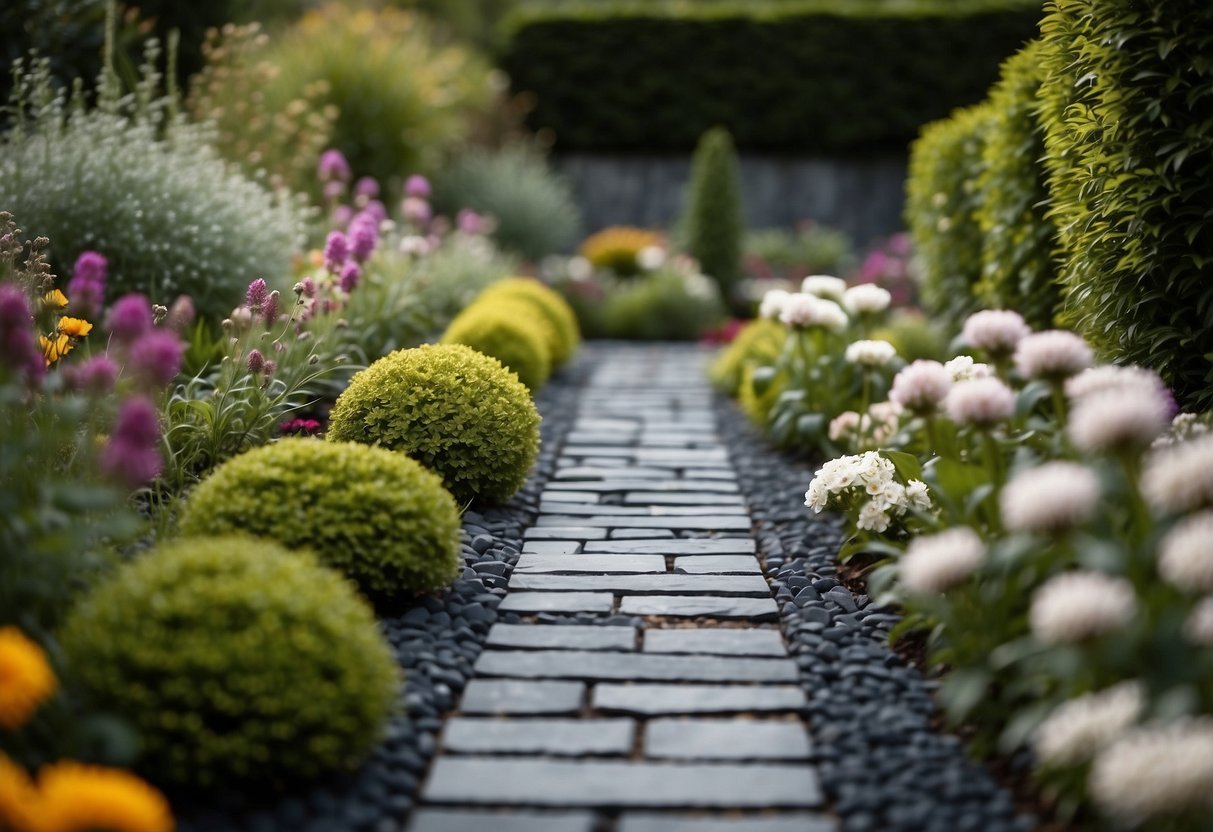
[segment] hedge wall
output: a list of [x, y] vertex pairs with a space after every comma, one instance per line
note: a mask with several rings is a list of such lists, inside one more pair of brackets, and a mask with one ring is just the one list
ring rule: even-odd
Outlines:
[[997, 76], [999, 63], [1034, 36], [1041, 13], [1040, 0], [801, 0], [797, 2], [698, 2], [694, 4], [625, 0], [520, 8], [505, 21], [506, 46], [500, 60], [516, 92], [534, 93], [536, 103], [528, 118], [531, 129], [550, 129], [560, 150], [688, 150], [704, 130], [724, 125], [742, 148], [761, 151], [841, 152], [904, 147], [924, 123], [946, 116], [953, 108], [980, 100]]

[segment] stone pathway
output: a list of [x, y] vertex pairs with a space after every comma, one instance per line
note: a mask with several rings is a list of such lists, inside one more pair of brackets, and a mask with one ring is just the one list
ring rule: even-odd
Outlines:
[[777, 623], [780, 612], [757, 559], [750, 518], [715, 422], [700, 353], [648, 348], [600, 365], [581, 398], [580, 410], [509, 583], [507, 594], [456, 714], [449, 719], [409, 832], [834, 832], [836, 823], [824, 810], [810, 737], [802, 718], [807, 700]]

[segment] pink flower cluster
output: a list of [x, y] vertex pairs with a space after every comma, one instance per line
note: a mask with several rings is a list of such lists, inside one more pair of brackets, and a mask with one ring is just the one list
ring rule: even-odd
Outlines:
[[95, 317], [103, 310], [108, 267], [108, 260], [101, 254], [94, 251], [84, 251], [78, 257], [75, 263], [72, 277], [67, 286], [67, 295], [70, 300], [72, 314], [89, 319]]

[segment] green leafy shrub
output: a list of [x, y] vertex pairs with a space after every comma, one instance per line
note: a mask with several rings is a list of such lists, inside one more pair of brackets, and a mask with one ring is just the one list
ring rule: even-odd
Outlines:
[[747, 367], [773, 365], [787, 339], [787, 328], [778, 322], [766, 319], [756, 319], [747, 323], [737, 334], [732, 341], [720, 354], [710, 368], [709, 375], [716, 388], [727, 395], [736, 396]]
[[212, 148], [210, 128], [167, 117], [170, 100], [154, 97], [158, 78], [148, 62], [137, 97], [121, 99], [112, 76], [98, 85], [98, 108], [87, 111], [52, 95], [44, 64], [18, 79], [19, 116], [0, 142], [0, 204], [20, 215], [30, 233], [52, 239], [51, 262], [58, 273], [67, 274], [82, 250], [101, 252], [109, 261], [108, 297], [137, 291], [168, 307], [179, 294], [190, 294], [200, 314], [217, 321], [233, 308], [251, 277], [288, 273], [292, 255], [303, 242], [303, 223], [299, 209], [227, 165]]
[[982, 277], [975, 291], [985, 305], [995, 308], [1014, 308], [1032, 327], [1050, 328], [1061, 297], [1055, 270], [1056, 231], [1045, 215], [1047, 197], [1044, 169], [1039, 161], [1044, 153], [1043, 131], [1035, 115], [1041, 78], [1042, 47], [1037, 40], [1003, 64], [1002, 76], [989, 96], [990, 120], [982, 150], [981, 171], [976, 186], [981, 198], [976, 207], [976, 218], [982, 232]]
[[1060, 229], [1064, 253], [1061, 269], [1066, 317], [1112, 361], [1148, 365], [1159, 371], [1185, 404], [1204, 410], [1213, 405], [1213, 334], [1208, 313], [1213, 302], [1213, 130], [1213, 7], [1199, 0], [1109, 1], [1068, 0], [1047, 3], [1042, 29], [1045, 46], [1044, 117], [1052, 217]]
[[366, 591], [388, 596], [426, 592], [446, 587], [457, 575], [460, 567], [458, 508], [437, 477], [413, 460], [384, 449], [349, 443], [331, 443], [305, 438], [288, 438], [247, 452], [224, 463], [191, 492], [181, 518], [180, 532], [187, 536], [208, 537], [242, 532], [275, 541], [291, 549], [313, 549], [324, 564], [344, 573]]
[[725, 308], [715, 283], [702, 275], [681, 273], [673, 269], [664, 268], [620, 283], [607, 294], [603, 310], [603, 326], [607, 337], [635, 340], [694, 340], [721, 322], [725, 315]]
[[574, 355], [580, 343], [581, 337], [576, 314], [559, 292], [534, 279], [522, 277], [513, 277], [493, 283], [478, 299], [478, 303], [494, 303], [500, 300], [518, 301], [526, 304], [551, 325], [542, 331], [549, 340], [548, 344], [553, 368], [563, 365]]
[[551, 361], [548, 343], [535, 323], [542, 323], [548, 328], [546, 320], [534, 321], [534, 310], [525, 304], [499, 301], [491, 304], [474, 304], [453, 320], [442, 337], [443, 344], [463, 344], [497, 359], [507, 368], [516, 373], [520, 381], [531, 391], [536, 391], [546, 382], [551, 372]]
[[949, 119], [928, 125], [912, 146], [907, 187], [906, 218], [921, 265], [922, 299], [925, 306], [938, 320], [957, 330], [965, 318], [980, 307], [973, 292], [982, 272], [982, 233], [975, 214], [981, 197], [975, 187], [982, 168], [982, 150], [992, 116], [988, 104], [955, 111]]
[[279, 784], [352, 767], [372, 748], [400, 684], [396, 663], [369, 610], [346, 581], [306, 556], [268, 542], [234, 536], [167, 543], [129, 563], [101, 583], [72, 612], [63, 630], [63, 647], [84, 688], [99, 703], [128, 718], [141, 732], [143, 770], [160, 782], [203, 788], [231, 782]]
[[947, 339], [938, 326], [919, 312], [906, 309], [894, 311], [888, 324], [872, 332], [873, 339], [889, 341], [895, 347], [898, 355], [906, 362], [912, 362], [919, 359], [941, 361], [947, 357]]
[[407, 454], [441, 476], [446, 486], [460, 503], [473, 500], [504, 501], [520, 489], [538, 452], [540, 417], [525, 386], [496, 359], [482, 355], [466, 345], [428, 345], [392, 353], [355, 375], [330, 414], [329, 441], [353, 441], [378, 445]]
[[689, 150], [703, 132], [717, 125], [726, 127], [742, 149], [804, 153], [853, 152], [881, 148], [901, 150], [924, 124], [981, 99], [997, 76], [998, 63], [1034, 36], [1041, 12], [1039, 0], [874, 0], [815, 0], [702, 2], [643, 0], [598, 1], [524, 6], [506, 20], [507, 43], [500, 61], [515, 90], [534, 93], [536, 105], [527, 118], [530, 128], [551, 130], [559, 150]]
[[744, 231], [740, 199], [740, 180], [736, 155], [729, 132], [721, 128], [714, 128], [701, 137], [692, 162], [691, 183], [682, 223], [688, 252], [697, 259], [703, 272], [718, 283], [726, 299], [730, 299], [733, 289], [741, 274], [742, 238]]
[[811, 274], [848, 274], [856, 264], [856, 256], [852, 242], [844, 232], [808, 221], [802, 224], [795, 230], [778, 228], [760, 229], [747, 232], [742, 240], [745, 272], [753, 277], [798, 280]]
[[439, 210], [451, 215], [464, 207], [494, 217], [496, 227], [492, 236], [504, 248], [533, 261], [562, 250], [576, 239], [580, 226], [579, 212], [570, 184], [553, 171], [544, 157], [536, 150], [519, 143], [495, 151], [476, 148], [464, 151], [435, 176], [434, 204]]

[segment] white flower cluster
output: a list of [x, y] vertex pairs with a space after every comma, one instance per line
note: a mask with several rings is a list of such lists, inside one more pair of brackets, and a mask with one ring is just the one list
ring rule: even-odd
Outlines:
[[1184, 626], [1184, 636], [1194, 644], [1213, 648], [1213, 597], [1205, 597], [1198, 602], [1189, 615]]
[[972, 315], [965, 322], [962, 335], [965, 342], [972, 347], [984, 350], [992, 358], [1007, 357], [1014, 351], [1020, 340], [1030, 333], [1030, 329], [1018, 313], [1008, 310], [983, 310]]
[[842, 456], [828, 462], [816, 472], [805, 496], [805, 505], [819, 513], [828, 506], [832, 497], [854, 491], [853, 495], [868, 499], [860, 509], [856, 525], [860, 529], [880, 533], [886, 531], [894, 517], [901, 517], [911, 510], [927, 511], [932, 507], [926, 484], [918, 480], [911, 480], [906, 486], [896, 481], [896, 470], [892, 462], [873, 450], [859, 455]]
[[1085, 452], [1093, 452], [1140, 449], [1149, 445], [1166, 430], [1172, 410], [1170, 402], [1155, 393], [1124, 388], [1103, 390], [1083, 396], [1072, 410], [1066, 432], [1076, 448]]
[[1078, 697], [1059, 706], [1037, 729], [1034, 739], [1034, 748], [1039, 759], [1045, 764], [1066, 766], [1084, 763], [1120, 736], [1138, 720], [1145, 707], [1145, 688], [1139, 681], [1127, 681], [1098, 692]]
[[1192, 440], [1167, 447], [1150, 454], [1141, 481], [1142, 492], [1153, 508], [1160, 512], [1171, 513], [1182, 513], [1196, 508], [1213, 506], [1213, 433]]
[[970, 527], [958, 526], [934, 535], [917, 537], [912, 541], [899, 562], [899, 573], [902, 584], [910, 592], [917, 595], [929, 595], [941, 593], [967, 580], [981, 565], [985, 558], [985, 546], [977, 534]]
[[845, 280], [833, 276], [823, 275], [810, 275], [803, 279], [801, 287], [802, 293], [833, 301], [839, 304], [843, 302], [847, 288]]
[[1133, 585], [1124, 579], [1096, 572], [1075, 571], [1056, 575], [1034, 593], [1029, 613], [1029, 620], [1033, 635], [1044, 644], [1076, 643], [1108, 634], [1124, 627], [1132, 620], [1138, 609]]
[[1188, 441], [1210, 433], [1210, 424], [1202, 419], [1198, 414], [1190, 413], [1179, 413], [1173, 418], [1168, 431], [1153, 442], [1153, 447], [1158, 448], [1170, 446], [1180, 442]]
[[943, 366], [950, 372], [953, 382], [959, 382], [990, 377], [993, 373], [988, 364], [975, 362], [972, 356], [960, 355], [946, 362]]
[[1128, 824], [1136, 824], [1155, 816], [1191, 810], [1213, 808], [1213, 720], [1206, 718], [1190, 718], [1164, 725], [1146, 725], [1126, 732], [1096, 756], [1089, 778], [1090, 793], [1098, 805], [1109, 815]]
[[850, 363], [866, 367], [878, 367], [887, 365], [897, 356], [896, 348], [889, 342], [882, 340], [860, 340], [849, 344], [845, 352], [845, 359]]
[[837, 443], [844, 443], [853, 450], [864, 450], [877, 448], [886, 444], [897, 432], [900, 426], [901, 407], [893, 402], [888, 401], [873, 404], [865, 415], [854, 411], [847, 411], [831, 420], [828, 430], [830, 440]]
[[936, 361], [918, 359], [903, 369], [895, 376], [889, 396], [891, 400], [906, 409], [918, 413], [931, 413], [944, 401], [953, 385], [952, 374], [944, 365]]
[[1094, 515], [1101, 495], [1100, 482], [1095, 472], [1085, 466], [1073, 462], [1053, 461], [1025, 471], [1015, 476], [1004, 488], [1000, 496], [1003, 523], [1009, 531], [1054, 532], [1069, 530], [1086, 522]]
[[838, 304], [831, 300], [824, 299], [816, 295], [804, 293], [793, 293], [784, 298], [778, 317], [781, 322], [791, 327], [804, 328], [818, 326], [833, 332], [840, 331], [846, 327], [848, 322], [847, 315]]
[[1110, 391], [1120, 391], [1140, 394], [1144, 396], [1161, 397], [1169, 396], [1169, 391], [1159, 375], [1153, 371], [1135, 366], [1121, 366], [1108, 364], [1086, 369], [1066, 381], [1065, 392], [1070, 399], [1077, 402], [1090, 395]]
[[760, 318], [770, 320], [779, 320], [785, 302], [792, 294], [782, 289], [772, 289], [764, 295], [759, 305], [758, 314]]
[[1188, 591], [1213, 592], [1213, 511], [1204, 511], [1186, 519], [1167, 533], [1159, 544], [1158, 561], [1158, 572], [1165, 580], [1181, 590]]
[[982, 427], [988, 427], [1008, 419], [1013, 415], [1015, 407], [1015, 394], [1006, 384], [996, 377], [986, 377], [961, 382], [954, 385], [948, 393], [944, 404], [949, 418], [958, 424], [970, 424]]
[[888, 290], [870, 283], [865, 283], [846, 289], [842, 299], [843, 305], [847, 312], [854, 315], [878, 314], [887, 310], [891, 303], [892, 297]]
[[664, 248], [659, 245], [648, 245], [640, 249], [636, 255], [636, 263], [643, 270], [647, 272], [656, 270], [666, 263], [666, 253]]

